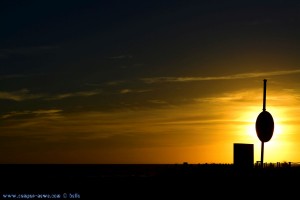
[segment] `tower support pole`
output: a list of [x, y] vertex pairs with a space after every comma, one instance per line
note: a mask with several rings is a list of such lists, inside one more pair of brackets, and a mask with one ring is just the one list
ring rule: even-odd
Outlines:
[[263, 168], [264, 152], [264, 142], [262, 142], [261, 145], [261, 168]]

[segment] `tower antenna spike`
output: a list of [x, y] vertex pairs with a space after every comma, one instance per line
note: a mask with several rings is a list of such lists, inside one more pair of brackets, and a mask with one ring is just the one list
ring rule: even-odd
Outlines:
[[266, 86], [267, 80], [266, 79], [262, 80], [264, 81], [264, 85], [263, 96], [263, 111], [266, 111]]

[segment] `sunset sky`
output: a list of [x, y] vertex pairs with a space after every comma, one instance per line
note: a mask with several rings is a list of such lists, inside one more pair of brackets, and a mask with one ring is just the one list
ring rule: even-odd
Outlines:
[[260, 161], [261, 143], [256, 134], [254, 121], [262, 110], [263, 96], [263, 79], [267, 79], [267, 98], [266, 109], [272, 114], [276, 129], [270, 141], [265, 143], [264, 162], [300, 162], [300, 1], [294, 1], [192, 1], [98, 1], [12, 0], [0, 2], [0, 163], [130, 163], [142, 164], [163, 163], [233, 163], [233, 143], [254, 143], [254, 161]]

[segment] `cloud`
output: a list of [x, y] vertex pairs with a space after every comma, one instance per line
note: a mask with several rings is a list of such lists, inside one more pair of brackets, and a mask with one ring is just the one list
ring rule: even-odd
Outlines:
[[40, 94], [31, 94], [29, 90], [27, 89], [21, 89], [23, 90], [15, 91], [9, 91], [11, 92], [4, 91], [0, 91], [0, 99], [5, 100], [21, 101], [35, 99], [57, 100], [59, 100], [74, 97], [85, 97], [92, 96], [96, 95], [100, 93], [100, 91], [83, 91], [71, 93], [66, 93], [54, 95]]
[[252, 78], [273, 76], [284, 75], [295, 74], [300, 73], [300, 69], [295, 69], [297, 70], [285, 70], [279, 71], [263, 72], [243, 73], [230, 75], [224, 76], [220, 76], [194, 77], [160, 77], [146, 78], [142, 78], [141, 80], [149, 84], [163, 82], [183, 82], [200, 81], [204, 81], [221, 80], [225, 80], [244, 79]]
[[49, 110], [40, 110], [32, 111], [32, 113], [37, 115], [48, 114], [52, 114], [50, 115], [55, 114], [62, 112], [62, 110], [58, 109], [51, 109]]
[[138, 90], [126, 89], [122, 89], [120, 92], [120, 94], [136, 93], [142, 93], [152, 91], [150, 90]]
[[153, 100], [148, 100], [149, 103], [158, 104], [167, 104], [167, 102], [162, 100], [152, 99]]
[[19, 101], [27, 100], [32, 99], [37, 99], [42, 97], [42, 95], [36, 94], [30, 94], [30, 91], [27, 89], [22, 89], [22, 90], [10, 92], [2, 91], [0, 91], [0, 99], [8, 100]]
[[126, 94], [132, 92], [132, 90], [128, 89], [123, 89], [119, 92], [122, 94]]
[[1, 116], [2, 119], [6, 119], [10, 118], [32, 116], [38, 117], [43, 116], [47, 116], [52, 118], [53, 120], [54, 116], [56, 119], [60, 114], [63, 111], [59, 109], [49, 109], [45, 110], [41, 109], [43, 110], [38, 110], [32, 111], [28, 110], [24, 111], [13, 111], [8, 113]]
[[[262, 99], [262, 96], [256, 95], [262, 93], [261, 90], [255, 89], [256, 90], [251, 90], [247, 89], [249, 90], [236, 91], [227, 93], [225, 93], [221, 95], [210, 97], [204, 97], [195, 99], [196, 102], [209, 103], [218, 103], [234, 102], [232, 103], [239, 102], [254, 102], [258, 101]], [[270, 98], [268, 95], [268, 99]]]
[[96, 95], [100, 93], [100, 91], [80, 91], [82, 92], [66, 93], [60, 94], [52, 96], [53, 97], [48, 98], [48, 100], [59, 100], [67, 98], [76, 97], [85, 97], [92, 96]]

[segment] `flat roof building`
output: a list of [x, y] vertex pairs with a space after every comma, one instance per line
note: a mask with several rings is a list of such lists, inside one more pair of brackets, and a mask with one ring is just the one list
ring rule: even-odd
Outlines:
[[233, 147], [234, 151], [233, 162], [235, 167], [242, 168], [252, 168], [254, 165], [254, 146], [253, 144], [235, 143], [234, 143]]

